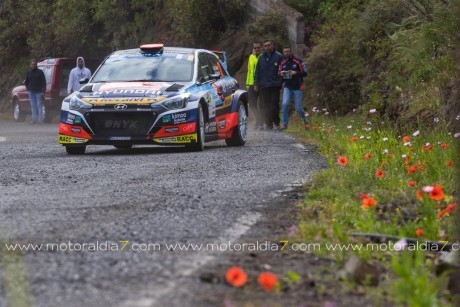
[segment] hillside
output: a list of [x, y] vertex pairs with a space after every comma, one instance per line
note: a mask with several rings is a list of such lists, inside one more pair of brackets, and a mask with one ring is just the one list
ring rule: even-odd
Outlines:
[[[309, 106], [326, 107], [336, 114], [345, 114], [362, 106], [366, 109], [376, 108], [380, 115], [400, 125], [409, 122], [427, 123], [428, 118], [438, 117], [452, 120], [460, 111], [457, 103], [459, 80], [458, 65], [455, 65], [459, 41], [458, 22], [459, 0], [402, 0], [368, 1], [356, 0], [344, 2], [339, 0], [307, 1], [289, 0], [285, 1], [304, 15], [305, 53], [309, 71], [306, 95]], [[113, 50], [133, 47], [145, 42], [161, 41], [169, 45], [201, 47], [226, 50], [229, 56], [230, 71], [243, 83], [246, 58], [250, 51], [250, 42], [272, 37], [279, 46], [287, 43], [286, 19], [282, 11], [270, 11], [256, 18], [249, 17], [246, 1], [240, 0], [231, 2], [219, 0], [209, 10], [202, 10], [208, 1], [200, 0], [189, 1], [181, 0], [168, 1], [148, 0], [132, 2], [119, 1], [124, 10], [119, 10], [112, 6], [111, 1], [94, 1], [83, 7], [73, 0], [37, 2], [35, 7], [28, 0], [5, 1], [0, 4], [0, 39], [4, 42], [0, 48], [0, 112], [10, 112], [8, 95], [11, 88], [23, 80], [29, 57], [57, 56], [102, 58]], [[280, 1], [259, 0], [270, 8], [277, 9]], [[37, 17], [29, 20], [28, 15]]]

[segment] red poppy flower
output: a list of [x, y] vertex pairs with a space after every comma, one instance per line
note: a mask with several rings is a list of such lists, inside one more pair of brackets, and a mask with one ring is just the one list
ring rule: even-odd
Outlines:
[[375, 176], [378, 178], [384, 178], [385, 176], [384, 172], [380, 169], [377, 169], [375, 173]]
[[371, 157], [371, 153], [366, 153], [364, 156], [365, 159], [370, 159]]
[[262, 286], [263, 289], [268, 292], [274, 290], [278, 282], [277, 276], [275, 274], [268, 272], [261, 272], [258, 278], [258, 282], [260, 286]]
[[410, 142], [410, 137], [406, 136], [405, 135], [402, 139], [404, 143]]
[[425, 168], [425, 166], [423, 165], [419, 165], [417, 169], [417, 170], [421, 171], [419, 170], [424, 170]]
[[422, 149], [422, 151], [428, 151], [432, 149], [434, 147], [431, 145], [426, 145], [428, 146], [423, 146]]
[[447, 161], [446, 164], [447, 167], [451, 167], [453, 164], [453, 162], [451, 161]]
[[357, 141], [359, 139], [356, 137], [352, 137], [351, 140], [353, 142]]
[[420, 229], [417, 229], [415, 233], [417, 237], [420, 237], [424, 235], [424, 233], [423, 229], [419, 228]]
[[390, 158], [394, 158], [396, 156], [392, 153], [390, 153], [389, 156]]
[[360, 195], [360, 199], [363, 200], [366, 198], [368, 198], [367, 194], [361, 193]]
[[453, 212], [453, 211], [456, 207], [456, 203], [451, 203], [453, 204], [450, 204], [444, 209], [439, 212], [438, 217], [438, 218], [442, 218], [445, 214], [449, 214]]
[[348, 163], [348, 159], [344, 156], [339, 156], [338, 160], [338, 164], [342, 167], [346, 167], [344, 166]]
[[442, 143], [441, 145], [440, 143], [440, 147], [443, 149], [446, 149], [450, 146], [446, 143]]
[[362, 200], [362, 208], [367, 209], [371, 208], [372, 207], [376, 206], [376, 200], [372, 197], [368, 197]]
[[229, 268], [226, 273], [226, 281], [230, 284], [235, 287], [241, 287], [246, 283], [247, 279], [247, 275], [241, 267], [235, 266], [230, 268]]
[[412, 187], [416, 185], [416, 182], [414, 181], [410, 181], [408, 182], [409, 186], [413, 186]]
[[433, 189], [430, 193], [429, 196], [431, 199], [438, 200], [438, 201], [443, 199], [444, 197], [444, 193], [441, 186], [437, 185], [435, 185], [434, 184]]
[[407, 174], [413, 174], [417, 173], [417, 168], [414, 166], [409, 166], [407, 169]]
[[423, 198], [423, 192], [421, 190], [417, 190], [416, 193], [416, 197], [420, 200], [424, 199]]

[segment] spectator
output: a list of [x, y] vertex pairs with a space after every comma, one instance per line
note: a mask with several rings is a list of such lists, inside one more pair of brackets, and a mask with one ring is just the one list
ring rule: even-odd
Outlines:
[[249, 103], [251, 110], [254, 115], [255, 119], [255, 124], [254, 129], [257, 130], [263, 127], [263, 119], [261, 113], [261, 109], [258, 92], [254, 90], [254, 75], [258, 59], [260, 57], [261, 47], [261, 42], [254, 42], [253, 45], [252, 53], [249, 57], [248, 62], [247, 74], [246, 85], [248, 91]]
[[266, 129], [271, 130], [271, 129], [280, 130], [280, 120], [279, 111], [280, 111], [279, 100], [280, 92], [282, 81], [278, 73], [278, 69], [283, 57], [280, 53], [274, 50], [274, 43], [270, 40], [266, 40], [264, 43], [264, 53], [259, 58], [256, 68], [254, 82], [254, 90], [259, 92], [259, 99], [261, 99], [261, 105], [263, 109], [262, 113], [266, 125]]
[[27, 72], [25, 82], [26, 89], [29, 91], [29, 96], [31, 108], [32, 118], [30, 124], [43, 123], [44, 117], [42, 98], [46, 90], [46, 79], [43, 71], [37, 67], [37, 62], [34, 58], [30, 62], [30, 70]]
[[80, 83], [80, 79], [87, 78], [91, 78], [91, 71], [87, 68], [85, 67], [85, 63], [83, 57], [78, 57], [76, 63], [77, 66], [70, 71], [67, 91], [69, 95], [70, 94], [75, 91], [79, 91], [82, 85]]
[[307, 74], [307, 70], [305, 65], [301, 59], [294, 56], [290, 47], [283, 47], [283, 53], [285, 58], [281, 63], [279, 67], [280, 76], [282, 76], [284, 85], [282, 107], [282, 124], [281, 129], [287, 129], [289, 116], [289, 108], [291, 96], [294, 96], [294, 102], [295, 110], [301, 119], [303, 120], [305, 129], [309, 128], [308, 118], [306, 117], [305, 112], [302, 106], [303, 94], [303, 79]]

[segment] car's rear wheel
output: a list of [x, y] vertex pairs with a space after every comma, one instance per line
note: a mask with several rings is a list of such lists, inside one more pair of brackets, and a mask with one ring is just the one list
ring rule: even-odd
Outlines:
[[229, 146], [243, 146], [245, 143], [247, 139], [247, 123], [248, 119], [246, 109], [242, 101], [238, 101], [238, 123], [236, 127], [234, 129], [231, 137], [227, 139], [225, 139], [226, 144]]
[[16, 99], [14, 99], [13, 106], [13, 119], [18, 122], [22, 122], [25, 121], [26, 115], [24, 111], [20, 108], [19, 101]]
[[133, 146], [132, 144], [129, 144], [125, 145], [113, 145], [115, 148], [123, 150], [127, 150], [132, 148]]
[[197, 139], [196, 143], [193, 143], [187, 146], [189, 148], [194, 151], [204, 151], [205, 134], [204, 119], [204, 115], [203, 110], [201, 104], [199, 104], [197, 111], [197, 118], [196, 125]]
[[85, 153], [86, 147], [87, 146], [65, 146], [67, 153], [71, 155], [83, 155]]

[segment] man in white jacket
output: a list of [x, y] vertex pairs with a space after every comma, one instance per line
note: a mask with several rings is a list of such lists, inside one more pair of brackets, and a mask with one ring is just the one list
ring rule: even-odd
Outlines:
[[69, 78], [67, 90], [68, 94], [71, 94], [72, 92], [80, 90], [80, 89], [82, 85], [79, 83], [80, 79], [84, 78], [88, 78], [88, 80], [91, 76], [91, 71], [87, 68], [85, 67], [85, 63], [83, 57], [78, 57], [76, 62], [77, 66], [71, 70], [70, 75], [69, 73]]

